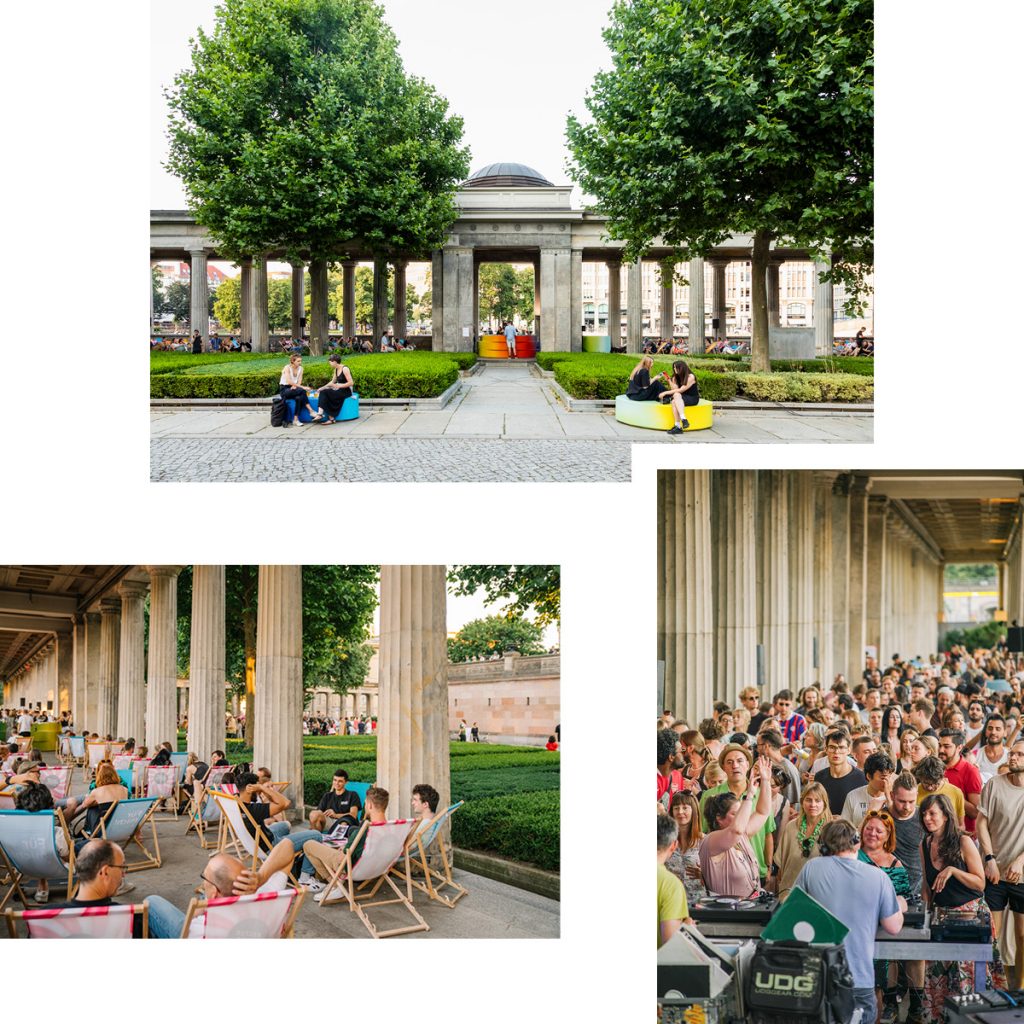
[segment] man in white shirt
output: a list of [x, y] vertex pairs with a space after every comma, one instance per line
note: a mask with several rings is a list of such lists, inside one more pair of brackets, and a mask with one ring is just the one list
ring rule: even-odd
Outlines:
[[503, 332], [504, 333], [508, 349], [509, 358], [512, 359], [516, 358], [515, 353], [515, 329], [511, 322], [506, 322]]
[[981, 777], [983, 786], [993, 777], [999, 773], [999, 769], [1007, 762], [1007, 751], [1004, 744], [1006, 727], [1004, 718], [997, 713], [989, 716], [985, 726], [985, 742], [978, 752], [976, 761]]
[[895, 767], [893, 762], [885, 752], [875, 752], [868, 757], [864, 766], [867, 784], [854, 790], [847, 794], [842, 810], [841, 817], [849, 821], [858, 829], [869, 809], [881, 810], [889, 798], [889, 786]]

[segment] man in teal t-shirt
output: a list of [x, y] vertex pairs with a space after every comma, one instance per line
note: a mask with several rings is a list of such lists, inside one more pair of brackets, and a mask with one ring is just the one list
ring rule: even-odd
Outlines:
[[[700, 811], [705, 832], [710, 831], [706, 813], [706, 803], [711, 797], [721, 793], [732, 792], [738, 799], [749, 787], [749, 775], [753, 762], [752, 754], [742, 744], [729, 744], [722, 749], [718, 759], [719, 763], [726, 775], [726, 782], [709, 789], [702, 794], [700, 801]], [[774, 850], [774, 839], [771, 835], [775, 830], [775, 815], [769, 814], [765, 824], [758, 833], [749, 838], [758, 862], [759, 873], [764, 880], [768, 874], [768, 865], [771, 861]], [[758, 788], [751, 788], [751, 800], [756, 801], [758, 797]]]

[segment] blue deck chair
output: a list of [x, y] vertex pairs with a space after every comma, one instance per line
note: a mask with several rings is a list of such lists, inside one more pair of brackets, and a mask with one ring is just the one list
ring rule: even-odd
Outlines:
[[361, 806], [360, 812], [357, 817], [357, 822], [361, 822], [365, 814], [365, 808], [366, 794], [373, 783], [357, 782], [350, 781], [346, 783], [346, 789], [359, 795]]
[[[424, 829], [415, 831], [410, 841], [410, 862], [424, 878], [421, 882], [417, 877], [408, 879], [412, 886], [448, 908], [453, 908], [459, 899], [467, 894], [467, 890], [452, 879], [450, 857], [441, 834], [442, 828], [453, 813], [463, 805], [463, 801], [459, 801], [434, 818]], [[431, 867], [428, 861], [427, 851], [435, 842], [439, 848], [441, 871]], [[397, 863], [392, 872], [402, 880], [406, 880], [404, 873]], [[455, 895], [447, 895], [444, 890], [449, 887]]]
[[[61, 810], [32, 812], [16, 810], [0, 810], [0, 853], [7, 871], [9, 887], [0, 902], [0, 911], [4, 908], [12, 895], [16, 895], [27, 908], [28, 903], [21, 885], [23, 879], [59, 880], [66, 884], [68, 899], [73, 898], [74, 850]], [[64, 863], [57, 850], [55, 828], [60, 828], [65, 836], [69, 851], [68, 863]]]
[[[157, 797], [121, 800], [114, 803], [92, 835], [107, 839], [121, 846], [125, 853], [127, 871], [137, 871], [161, 866], [161, 860], [156, 825], [153, 819]], [[141, 838], [147, 823], [151, 829], [153, 849], [148, 849]], [[134, 844], [141, 852], [142, 859], [133, 861], [128, 860], [129, 844]]]
[[188, 752], [170, 752], [170, 763], [176, 765], [180, 765], [183, 771], [187, 764]]
[[80, 766], [84, 763], [86, 751], [85, 738], [84, 736], [72, 736], [68, 737], [68, 741], [70, 750], [70, 757], [75, 765]]
[[[194, 784], [194, 792], [188, 806], [189, 823], [186, 832], [195, 831], [203, 848], [207, 849], [214, 844], [207, 840], [206, 831], [215, 824], [220, 830], [221, 815], [219, 805], [209, 797], [209, 790], [219, 788], [223, 776], [232, 770], [228, 767], [211, 767], [204, 779]], [[218, 834], [217, 847], [220, 847], [220, 838]]]

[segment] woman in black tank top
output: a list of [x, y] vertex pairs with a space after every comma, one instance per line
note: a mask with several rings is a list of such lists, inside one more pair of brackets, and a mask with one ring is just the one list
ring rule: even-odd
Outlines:
[[[951, 802], [944, 794], [931, 794], [922, 801], [919, 812], [925, 835], [922, 845], [924, 899], [931, 907], [956, 908], [968, 913], [984, 909], [984, 870], [980, 854], [972, 839], [959, 828]], [[974, 990], [974, 963], [969, 961], [963, 962], [927, 961], [925, 978], [925, 1006], [933, 1020], [941, 1020], [947, 995], [965, 994]], [[989, 987], [1004, 988], [1005, 973], [993, 935], [993, 961], [987, 965]]]

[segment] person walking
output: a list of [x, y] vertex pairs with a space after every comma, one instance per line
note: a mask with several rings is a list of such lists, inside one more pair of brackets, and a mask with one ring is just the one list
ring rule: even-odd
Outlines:
[[515, 344], [516, 336], [514, 327], [510, 321], [506, 321], [503, 331], [508, 349], [509, 359], [516, 359], [515, 348]]

